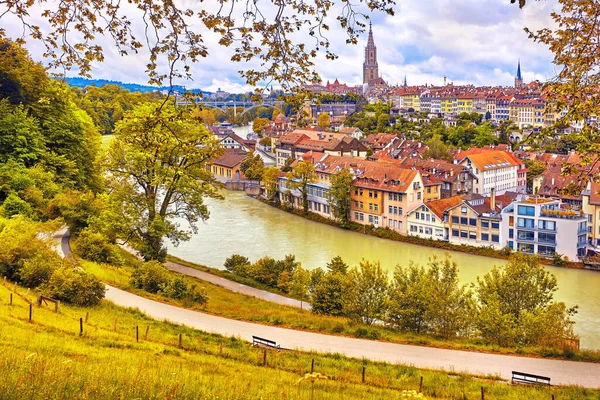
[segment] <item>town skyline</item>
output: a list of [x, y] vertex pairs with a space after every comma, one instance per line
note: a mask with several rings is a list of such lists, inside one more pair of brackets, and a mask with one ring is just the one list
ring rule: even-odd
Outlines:
[[[353, 46], [345, 43], [346, 36], [334, 21], [330, 21], [331, 30], [328, 35], [332, 49], [340, 58], [331, 61], [320, 55], [315, 60], [315, 68], [324, 82], [337, 80], [352, 85], [362, 84], [362, 62], [368, 35], [368, 23], [373, 22], [373, 34], [378, 47], [379, 70], [384, 80], [390, 85], [402, 84], [405, 75], [409, 86], [422, 85], [442, 85], [444, 76], [455, 85], [472, 84], [476, 86], [511, 86], [514, 79], [517, 63], [520, 58], [524, 82], [544, 81], [553, 76], [555, 71], [551, 62], [551, 55], [545, 47], [531, 41], [523, 30], [526, 26], [532, 29], [550, 25], [550, 13], [555, 5], [555, 1], [537, 2], [522, 10], [512, 6], [508, 1], [499, 4], [490, 0], [451, 5], [446, 0], [436, 0], [427, 4], [404, 2], [397, 5], [395, 16], [371, 15], [357, 45]], [[241, 65], [230, 61], [231, 51], [216, 44], [216, 39], [209, 35], [205, 38], [210, 55], [192, 66], [193, 80], [178, 79], [175, 83], [190, 88], [198, 88], [214, 92], [220, 87], [223, 91], [238, 93], [253, 90], [237, 75]], [[95, 64], [91, 72], [93, 78], [141, 84], [147, 83], [144, 52], [134, 56], [121, 57], [112, 52], [107, 52], [104, 64]], [[39, 43], [31, 41], [26, 45], [36, 61], [43, 61], [43, 48]], [[7, 32], [17, 38], [18, 21], [7, 20]], [[106, 48], [110, 48], [109, 39], [100, 37], [99, 42]], [[67, 76], [76, 76], [78, 71], [70, 71]], [[244, 68], [252, 66], [249, 62]]]

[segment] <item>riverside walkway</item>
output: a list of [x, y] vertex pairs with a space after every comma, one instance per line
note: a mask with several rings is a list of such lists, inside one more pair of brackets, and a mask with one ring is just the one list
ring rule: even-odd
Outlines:
[[[554, 385], [577, 385], [587, 388], [600, 389], [600, 364], [595, 363], [512, 356], [389, 343], [300, 331], [234, 320], [177, 307], [148, 299], [107, 285], [106, 299], [120, 306], [135, 308], [153, 318], [181, 324], [208, 332], [237, 337], [249, 341], [255, 336], [267, 337], [285, 348], [326, 353], [337, 353], [349, 357], [361, 358], [398, 364], [411, 365], [415, 367], [466, 373], [476, 375], [494, 375], [510, 381], [512, 371], [517, 370], [550, 377]], [[64, 231], [57, 233], [56, 238], [60, 243], [58, 250], [65, 256], [71, 256], [68, 238]]]

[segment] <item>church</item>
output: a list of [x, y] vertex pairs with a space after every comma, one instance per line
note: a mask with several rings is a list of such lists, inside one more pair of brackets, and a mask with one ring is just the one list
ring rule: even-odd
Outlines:
[[363, 84], [367, 84], [370, 88], [385, 87], [388, 85], [379, 74], [377, 58], [377, 49], [374, 41], [371, 22], [370, 24], [367, 45], [365, 48], [365, 54], [363, 66]]

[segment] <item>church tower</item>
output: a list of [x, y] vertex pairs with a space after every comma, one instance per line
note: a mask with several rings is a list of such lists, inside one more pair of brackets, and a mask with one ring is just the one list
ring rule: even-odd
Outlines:
[[367, 45], [365, 49], [365, 54], [363, 66], [363, 83], [369, 83], [379, 77], [377, 58], [377, 50], [374, 42], [371, 23], [370, 24], [369, 33]]
[[518, 63], [517, 73], [515, 79], [515, 88], [521, 88], [523, 85], [523, 81], [521, 73], [520, 63], [520, 59]]

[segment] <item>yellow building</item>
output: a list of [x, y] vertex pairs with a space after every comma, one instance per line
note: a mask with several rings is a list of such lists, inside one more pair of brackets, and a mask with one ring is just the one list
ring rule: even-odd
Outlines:
[[582, 194], [582, 209], [588, 218], [588, 242], [593, 249], [597, 252], [600, 251], [600, 195], [598, 192], [600, 188], [598, 184], [589, 182], [586, 190]]
[[456, 101], [457, 105], [456, 108], [456, 112], [457, 114], [466, 113], [472, 113], [474, 110], [473, 104], [474, 100], [473, 96], [459, 96]]
[[234, 150], [228, 150], [223, 155], [212, 160], [211, 161], [208, 167], [218, 181], [225, 182], [235, 180], [243, 179], [244, 175], [240, 168], [241, 164], [247, 156], [246, 153]]
[[381, 216], [383, 212], [383, 194], [381, 190], [376, 189], [372, 183], [365, 180], [358, 179], [354, 183], [351, 193], [352, 202], [351, 207], [351, 220], [366, 225], [373, 225], [376, 227], [380, 226], [382, 220]]

